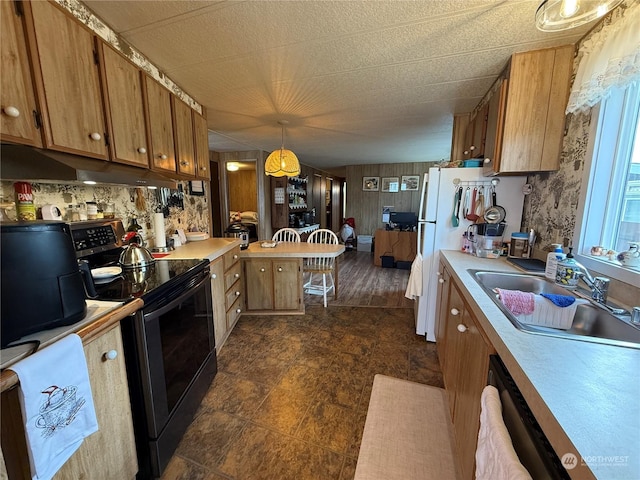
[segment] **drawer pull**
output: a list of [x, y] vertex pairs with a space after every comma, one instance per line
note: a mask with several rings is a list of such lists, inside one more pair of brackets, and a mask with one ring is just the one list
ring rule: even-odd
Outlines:
[[240, 273], [235, 273], [234, 276], [235, 278], [239, 278], [240, 277]]
[[241, 313], [241, 309], [239, 308], [237, 308], [236, 311], [236, 313]]
[[117, 358], [118, 354], [119, 353], [115, 350], [111, 350], [103, 354], [104, 361], [105, 360], [113, 360]]
[[467, 331], [467, 327], [463, 324], [458, 324], [457, 326], [457, 330], [461, 333], [463, 333]]
[[241, 292], [240, 291], [236, 291], [235, 294], [236, 296], [240, 296]]
[[166, 160], [168, 158], [166, 154], [159, 154], [158, 157], [163, 160]]
[[261, 268], [260, 270], [261, 272], [265, 272], [265, 268]]
[[460, 313], [458, 309], [454, 308], [453, 307], [450, 311], [451, 314], [455, 316], [459, 315], [459, 313]]
[[279, 267], [278, 270], [278, 272], [282, 272], [283, 271], [282, 267]]
[[142, 154], [146, 154], [147, 152], [146, 148], [142, 147], [140, 147], [137, 149], [138, 153]]
[[491, 161], [491, 159], [489, 158], [485, 158], [484, 160], [484, 164], [489, 164]]
[[97, 141], [101, 140], [102, 137], [99, 133], [95, 132], [94, 132], [89, 135], [89, 136], [93, 141]]
[[445, 283], [445, 280], [442, 278], [441, 278], [437, 281], [441, 284]]
[[236, 254], [234, 254], [233, 257], [234, 261], [236, 259], [238, 259], [238, 255]]

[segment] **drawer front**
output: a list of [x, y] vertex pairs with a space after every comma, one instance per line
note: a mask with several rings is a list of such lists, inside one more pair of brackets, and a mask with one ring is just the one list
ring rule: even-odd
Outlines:
[[241, 271], [242, 271], [240, 262], [236, 262], [229, 270], [225, 272], [225, 290], [227, 290], [237, 281], [241, 278]]
[[233, 288], [229, 289], [226, 293], [226, 309], [229, 309], [234, 303], [241, 295], [240, 285], [239, 283]]
[[232, 328], [235, 323], [242, 313], [242, 303], [241, 298], [237, 298], [235, 304], [228, 310], [227, 315], [227, 329]]
[[226, 271], [232, 267], [234, 263], [238, 262], [240, 251], [240, 246], [236, 246], [231, 250], [223, 255], [223, 259], [224, 269]]

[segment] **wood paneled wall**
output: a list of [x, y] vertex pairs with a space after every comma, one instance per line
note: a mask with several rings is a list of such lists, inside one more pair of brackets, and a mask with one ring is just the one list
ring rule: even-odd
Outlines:
[[235, 172], [228, 172], [229, 198], [229, 211], [257, 211], [257, 194], [256, 171], [254, 168], [253, 170], [239, 170]]
[[397, 177], [401, 181], [402, 175], [419, 175], [422, 182], [422, 176], [436, 162], [419, 162], [415, 163], [379, 164], [348, 166], [346, 180], [347, 184], [346, 205], [346, 217], [354, 217], [356, 224], [356, 234], [361, 235], [374, 235], [375, 230], [384, 227], [382, 220], [382, 206], [393, 206], [395, 211], [411, 211], [417, 213], [420, 199], [420, 190], [415, 191], [384, 192], [380, 191], [363, 191], [362, 187], [363, 177], [380, 177], [379, 189], [382, 189], [382, 177]]

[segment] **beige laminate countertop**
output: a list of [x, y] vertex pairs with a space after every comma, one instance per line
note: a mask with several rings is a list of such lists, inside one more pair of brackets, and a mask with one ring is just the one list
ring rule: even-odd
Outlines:
[[242, 251], [240, 256], [245, 258], [256, 257], [279, 257], [306, 258], [311, 256], [316, 257], [337, 257], [345, 251], [345, 246], [341, 244], [332, 244], [334, 245], [302, 242], [279, 242], [275, 247], [271, 248], [261, 247], [261, 242], [250, 243], [248, 248]]
[[199, 241], [190, 241], [183, 245], [177, 247], [167, 255], [161, 258], [166, 259], [206, 259], [212, 261], [231, 250], [235, 247], [241, 244], [240, 240], [235, 238], [225, 238], [217, 237]]
[[[519, 271], [502, 260], [482, 259], [456, 251], [441, 251], [441, 256], [460, 285], [465, 299], [520, 389], [534, 414], [561, 459], [566, 452], [576, 455], [578, 467], [569, 471], [572, 478], [596, 478], [606, 480], [640, 480], [640, 350], [551, 337], [522, 332], [516, 329], [466, 269], [484, 269], [498, 271]], [[580, 465], [584, 462], [588, 468]]]

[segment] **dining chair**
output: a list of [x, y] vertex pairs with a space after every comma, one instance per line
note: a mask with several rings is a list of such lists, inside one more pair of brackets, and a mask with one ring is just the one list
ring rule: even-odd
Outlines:
[[291, 228], [282, 228], [275, 232], [272, 238], [272, 241], [285, 242], [300, 242], [301, 238], [298, 232]]
[[[310, 257], [305, 259], [303, 272], [310, 274], [303, 286], [304, 292], [315, 295], [323, 295], [324, 307], [327, 308], [327, 293], [335, 289], [335, 283], [333, 275], [335, 262], [335, 258], [317, 257]], [[308, 244], [309, 243], [339, 244], [338, 238], [335, 233], [327, 229], [319, 229], [312, 232], [307, 239]]]

